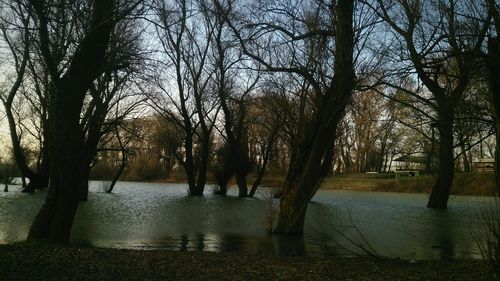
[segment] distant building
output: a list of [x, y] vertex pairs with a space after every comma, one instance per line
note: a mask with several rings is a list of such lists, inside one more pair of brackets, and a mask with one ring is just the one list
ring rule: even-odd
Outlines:
[[493, 158], [481, 158], [477, 161], [473, 162], [473, 167], [475, 172], [494, 172], [495, 166], [495, 159]]

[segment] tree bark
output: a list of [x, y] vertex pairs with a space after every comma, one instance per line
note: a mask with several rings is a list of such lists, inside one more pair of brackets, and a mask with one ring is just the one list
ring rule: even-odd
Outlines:
[[334, 66], [335, 72], [332, 85], [328, 89], [318, 107], [315, 120], [311, 127], [306, 130], [303, 140], [299, 146], [297, 156], [293, 159], [283, 188], [283, 192], [280, 202], [280, 209], [277, 226], [273, 233], [288, 235], [302, 235], [308, 203], [319, 188], [323, 179], [329, 172], [332, 165], [337, 128], [343, 116], [346, 105], [351, 97], [354, 86], [353, 43], [354, 34], [353, 25], [353, 14], [354, 2], [349, 0], [339, 0], [335, 8], [336, 17], [335, 24], [336, 29], [335, 46], [335, 61]]
[[242, 173], [237, 173], [236, 175], [236, 179], [239, 191], [238, 197], [247, 197], [248, 195], [248, 189], [246, 179], [246, 174]]
[[85, 159], [84, 142], [85, 135], [80, 125], [80, 116], [85, 96], [92, 82], [99, 74], [114, 23], [113, 19], [115, 4], [113, 0], [95, 0], [92, 4], [92, 16], [85, 36], [72, 58], [63, 77], [59, 77], [59, 72], [54, 62], [50, 46], [49, 25], [49, 20], [46, 13], [46, 1], [31, 0], [30, 4], [38, 18], [39, 28], [40, 46], [45, 62], [48, 66], [51, 77], [55, 85], [55, 89], [50, 98], [49, 111], [49, 122], [51, 137], [49, 142], [50, 174], [50, 185], [46, 200], [31, 226], [27, 240], [43, 240], [64, 243], [68, 243], [73, 222], [80, 198], [79, 188], [82, 181], [89, 180], [84, 178]]
[[452, 105], [445, 106], [443, 105], [438, 113], [438, 129], [440, 138], [439, 147], [439, 165], [438, 176], [428, 202], [427, 207], [432, 208], [447, 208], [447, 204], [450, 193], [454, 175], [453, 137], [453, 121], [454, 111]]
[[28, 240], [33, 240], [40, 239], [64, 243], [68, 243], [72, 224], [78, 205], [83, 177], [83, 171], [82, 167], [83, 159], [83, 136], [79, 129], [79, 119], [74, 117], [79, 114], [76, 107], [63, 106], [72, 103], [70, 96], [64, 93], [70, 89], [67, 85], [60, 88], [63, 92], [56, 95], [55, 103], [52, 107], [54, 117], [51, 121], [52, 135], [51, 144], [49, 148], [52, 169], [50, 175], [50, 183], [49, 192], [45, 202], [40, 211], [35, 218], [28, 235]]

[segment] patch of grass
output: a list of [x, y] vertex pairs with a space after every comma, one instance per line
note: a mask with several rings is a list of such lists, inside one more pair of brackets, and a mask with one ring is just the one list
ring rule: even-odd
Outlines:
[[[430, 193], [436, 180], [435, 176], [429, 175], [422, 175], [415, 177], [401, 177], [396, 180], [393, 174], [348, 174], [328, 177], [322, 185], [322, 188], [331, 189], [344, 189], [353, 190], [376, 191], [416, 193]], [[457, 195], [474, 195], [481, 196], [494, 194], [495, 188], [494, 177], [492, 173], [456, 173], [452, 188], [452, 194]]]

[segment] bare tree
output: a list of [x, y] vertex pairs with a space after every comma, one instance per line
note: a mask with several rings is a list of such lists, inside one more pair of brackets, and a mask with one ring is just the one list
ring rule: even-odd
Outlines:
[[[257, 20], [243, 25], [244, 29], [237, 27], [234, 21], [229, 23], [239, 40], [243, 51], [246, 55], [263, 65], [268, 71], [289, 74], [304, 82], [303, 93], [307, 95], [306, 103], [307, 113], [300, 121], [303, 126], [298, 128], [300, 132], [296, 149], [292, 149], [291, 161], [282, 192], [278, 222], [275, 233], [286, 234], [302, 234], [308, 202], [315, 194], [324, 178], [331, 169], [337, 127], [343, 116], [345, 107], [351, 96], [354, 86], [354, 43], [355, 37], [353, 25], [354, 1], [339, 1], [332, 3], [316, 2], [306, 8], [299, 1], [294, 4], [277, 2], [262, 7], [263, 15], [262, 21]], [[288, 11], [289, 17], [283, 17], [282, 11]], [[277, 35], [266, 40], [266, 34]], [[268, 43], [263, 49], [259, 44], [264, 42]], [[226, 18], [231, 22], [231, 17]], [[219, 3], [219, 9], [223, 8]]]
[[231, 35], [231, 30], [225, 21], [225, 15], [229, 15], [235, 2], [231, 0], [224, 3], [218, 2], [224, 6], [223, 10], [206, 6], [206, 17], [212, 20], [214, 33], [212, 45], [212, 61], [215, 70], [213, 82], [220, 104], [223, 115], [223, 129], [221, 133], [224, 143], [218, 154], [221, 161], [215, 172], [221, 187], [218, 194], [225, 195], [227, 182], [234, 173], [239, 190], [239, 197], [248, 197], [247, 176], [251, 169], [248, 147], [248, 128], [249, 124], [248, 115], [249, 106], [252, 100], [252, 94], [260, 78], [260, 72], [258, 67], [252, 67], [251, 63], [244, 59], [238, 49], [238, 42]]
[[[22, 120], [16, 119], [16, 111], [14, 104], [16, 97], [21, 92], [28, 68], [30, 57], [30, 43], [32, 39], [30, 32], [32, 21], [21, 1], [16, 1], [11, 3], [1, 2], [1, 8], [2, 16], [0, 25], [3, 41], [7, 46], [12, 58], [13, 68], [15, 73], [5, 79], [5, 84], [9, 84], [7, 93], [0, 93], [0, 99], [5, 109], [5, 114], [8, 121], [14, 159], [21, 173], [23, 181], [24, 191], [32, 193], [35, 189], [45, 187], [48, 183], [48, 175], [44, 169], [38, 169], [38, 173], [30, 167], [21, 143], [22, 134], [20, 131]], [[24, 178], [28, 178], [30, 182], [27, 187], [24, 184]]]
[[55, 64], [57, 55], [51, 47], [52, 43], [57, 39], [57, 34], [51, 34], [50, 29], [53, 13], [58, 11], [52, 4], [45, 1], [28, 1], [29, 5], [36, 19], [40, 43], [39, 47], [53, 83], [54, 89], [51, 93], [49, 104], [50, 112], [49, 117], [50, 129], [49, 154], [51, 166], [49, 191], [45, 202], [40, 211], [35, 218], [28, 235], [28, 240], [46, 240], [67, 243], [78, 204], [82, 182], [88, 180], [85, 176], [85, 134], [80, 122], [80, 116], [86, 95], [93, 81], [99, 76], [101, 68], [105, 60], [105, 55], [115, 23], [113, 17], [117, 16], [115, 0], [95, 0], [88, 7], [88, 20], [82, 29], [83, 35], [65, 68]]
[[253, 160], [256, 177], [253, 182], [248, 196], [253, 197], [261, 184], [271, 162], [278, 152], [276, 145], [278, 141], [280, 132], [279, 130], [282, 124], [283, 118], [279, 112], [279, 108], [276, 103], [274, 94], [270, 93], [266, 93], [253, 104], [253, 110], [250, 111], [249, 116], [252, 120], [249, 130], [249, 145], [254, 151], [250, 155]]
[[[483, 43], [489, 25], [480, 20], [482, 11], [481, 7], [474, 1], [466, 1], [462, 4], [454, 0], [446, 1], [442, 0], [430, 1], [390, 1], [378, 0], [375, 9], [392, 30], [395, 38], [395, 54], [410, 64], [405, 64], [396, 71], [408, 75], [416, 75], [427, 91], [420, 91], [425, 95], [412, 95], [419, 101], [435, 111], [435, 118], [439, 136], [439, 169], [437, 179], [428, 203], [428, 207], [435, 208], [446, 208], [454, 173], [454, 157], [453, 152], [454, 142], [453, 131], [455, 114], [457, 105], [463, 97], [476, 66], [476, 58]], [[399, 87], [398, 83], [387, 83], [388, 85]]]
[[[166, 120], [173, 124], [182, 142], [182, 146], [174, 153], [184, 169], [187, 177], [190, 196], [199, 196], [203, 195], [207, 175], [213, 130], [219, 107], [209, 86], [213, 71], [209, 66], [208, 59], [213, 33], [212, 27], [200, 11], [203, 2], [180, 0], [167, 3], [163, 0], [155, 1], [155, 12], [157, 19], [155, 26], [160, 45], [160, 52], [164, 59], [159, 61], [160, 73], [154, 78], [159, 94], [153, 97], [151, 105]], [[170, 81], [175, 81], [173, 85], [169, 85]], [[168, 75], [171, 70], [172, 75]]]

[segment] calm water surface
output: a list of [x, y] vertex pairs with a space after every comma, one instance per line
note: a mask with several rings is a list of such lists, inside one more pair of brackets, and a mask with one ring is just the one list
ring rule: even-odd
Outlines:
[[[262, 253], [280, 255], [350, 255], [352, 251], [359, 253], [363, 252], [347, 240], [351, 240], [366, 247], [370, 246], [382, 256], [423, 259], [472, 258], [480, 257], [472, 238], [471, 231], [480, 228], [480, 204], [476, 198], [461, 196], [451, 196], [448, 210], [434, 210], [426, 208], [427, 196], [418, 194], [329, 190], [320, 190], [309, 205], [304, 238], [289, 238], [266, 234], [265, 227], [271, 203], [263, 193], [256, 198], [236, 198], [236, 190], [231, 190], [226, 198], [212, 195], [208, 186], [205, 198], [187, 198], [187, 186], [183, 184], [169, 184], [118, 182], [113, 194], [102, 193], [102, 182], [92, 182], [88, 201], [81, 204], [77, 213], [71, 237], [71, 243], [116, 248], [187, 250], [199, 251], [238, 252], [250, 254]], [[20, 186], [11, 186], [9, 193], [0, 192], [0, 243], [8, 243], [25, 240], [31, 222], [44, 200], [45, 191], [31, 195], [20, 193]]]

